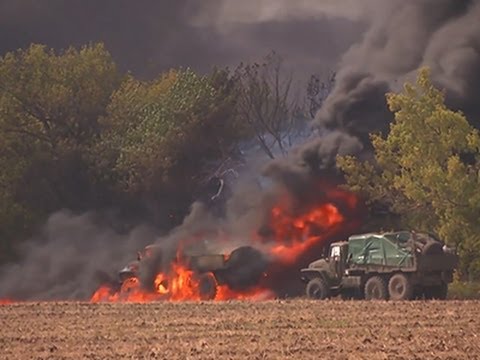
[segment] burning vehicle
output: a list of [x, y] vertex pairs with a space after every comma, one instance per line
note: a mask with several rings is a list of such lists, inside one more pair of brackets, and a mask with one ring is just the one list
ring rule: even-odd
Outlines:
[[[137, 254], [137, 260], [131, 262], [119, 271], [118, 293], [120, 297], [128, 297], [141, 287], [149, 292], [158, 294], [158, 299], [176, 297], [180, 286], [189, 287], [200, 300], [213, 300], [217, 296], [218, 288], [223, 286], [236, 291], [243, 291], [258, 283], [266, 270], [268, 262], [264, 254], [251, 246], [238, 247], [228, 254], [183, 254], [179, 253], [172, 263], [173, 274], [164, 271], [162, 265], [165, 261], [164, 251], [160, 244], [150, 244]], [[182, 281], [178, 282], [177, 275], [183, 273], [188, 275]]]
[[116, 284], [102, 284], [91, 298], [92, 302], [109, 302], [124, 301], [131, 302], [205, 300], [258, 299], [298, 296], [304, 291], [302, 283], [296, 274], [329, 244], [350, 235], [361, 223], [360, 205], [354, 194], [324, 183], [313, 183], [303, 198], [293, 197], [287, 193], [269, 199], [261, 208], [264, 212], [258, 212], [251, 228], [242, 228], [240, 234], [228, 227], [229, 221], [210, 223], [209, 230], [184, 228], [144, 248], [136, 259], [120, 270]]

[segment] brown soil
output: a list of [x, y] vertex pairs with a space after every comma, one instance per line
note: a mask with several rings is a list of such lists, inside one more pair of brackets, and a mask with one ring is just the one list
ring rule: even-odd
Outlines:
[[0, 359], [255, 359], [468, 359], [480, 359], [480, 302], [469, 301], [425, 302], [391, 302], [333, 301], [317, 302], [302, 300], [262, 302], [188, 303], [112, 304], [66, 303], [31, 303], [0, 306]]

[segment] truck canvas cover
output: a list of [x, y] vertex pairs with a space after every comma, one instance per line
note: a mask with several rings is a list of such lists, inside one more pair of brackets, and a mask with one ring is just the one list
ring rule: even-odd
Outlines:
[[354, 235], [349, 238], [349, 252], [348, 257], [352, 264], [362, 265], [366, 264], [386, 266], [397, 267], [413, 267], [413, 255], [408, 243], [410, 236], [408, 232], [403, 233], [385, 234], [372, 234]]

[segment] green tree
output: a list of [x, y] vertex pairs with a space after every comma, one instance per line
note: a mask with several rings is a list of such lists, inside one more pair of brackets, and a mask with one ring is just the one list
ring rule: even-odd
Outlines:
[[108, 114], [101, 121], [104, 130], [98, 152], [103, 160], [99, 169], [114, 168], [118, 183], [124, 191], [147, 199], [158, 212], [155, 218], [160, 225], [173, 213], [182, 214], [189, 205], [196, 188], [205, 176], [206, 165], [211, 161], [217, 161], [229, 156], [232, 148], [243, 135], [242, 130], [235, 118], [236, 84], [227, 71], [218, 70], [209, 75], [201, 76], [189, 69], [184, 70], [173, 70], [150, 82], [142, 82], [128, 76], [114, 95], [108, 108]]
[[428, 69], [422, 69], [419, 73], [416, 84], [406, 84], [402, 93], [387, 95], [387, 101], [390, 109], [395, 115], [389, 134], [385, 138], [377, 134], [371, 136], [375, 157], [375, 162], [361, 162], [350, 156], [337, 158], [338, 165], [345, 173], [348, 185], [351, 189], [364, 195], [370, 204], [379, 203], [386, 204], [393, 213], [400, 215], [404, 225], [425, 231], [434, 231], [448, 243], [458, 249], [461, 259], [461, 275], [480, 278], [480, 167], [480, 137], [478, 131], [470, 125], [462, 113], [448, 109], [444, 102], [444, 94], [433, 86], [430, 80]]
[[88, 165], [86, 154], [100, 132], [98, 118], [105, 113], [110, 97], [121, 78], [109, 53], [100, 45], [85, 46], [79, 50], [71, 48], [59, 54], [41, 45], [32, 45], [27, 49], [9, 53], [0, 59], [0, 166], [3, 170], [0, 176], [0, 238], [4, 243], [5, 254], [11, 252], [13, 238], [20, 238], [28, 233], [34, 223], [39, 221], [48, 213], [62, 207], [85, 208], [95, 196], [91, 193]]

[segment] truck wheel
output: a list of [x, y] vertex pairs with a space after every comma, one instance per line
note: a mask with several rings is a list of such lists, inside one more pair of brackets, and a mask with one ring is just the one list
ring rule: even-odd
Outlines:
[[207, 273], [199, 276], [199, 289], [200, 299], [203, 300], [212, 300], [216, 297], [217, 291], [217, 283], [215, 278], [213, 274], [209, 273]]
[[413, 287], [408, 277], [404, 274], [399, 273], [392, 276], [389, 281], [388, 288], [389, 296], [391, 300], [411, 300], [413, 297]]
[[373, 276], [367, 280], [364, 291], [366, 300], [386, 300], [388, 297], [388, 293], [386, 284], [383, 278], [379, 276]]
[[250, 246], [242, 246], [232, 251], [228, 259], [225, 264], [225, 268], [220, 271], [216, 271], [219, 277], [233, 290], [245, 290], [258, 284], [262, 277], [268, 266], [268, 262], [266, 256], [260, 251]]
[[321, 278], [317, 277], [312, 279], [308, 282], [306, 289], [306, 294], [309, 298], [314, 299], [323, 300], [329, 298], [330, 294], [330, 290], [328, 286], [324, 280]]
[[429, 255], [442, 254], [443, 252], [443, 248], [442, 244], [437, 241], [428, 241], [425, 245], [422, 251], [422, 254], [425, 255]]

